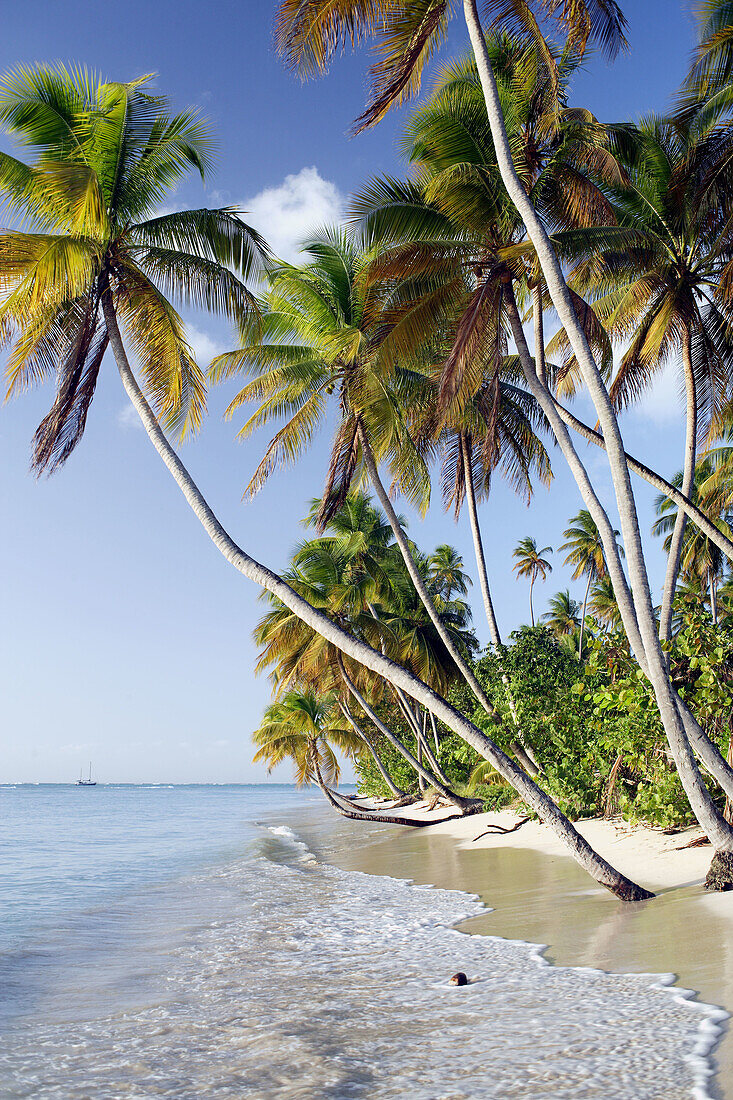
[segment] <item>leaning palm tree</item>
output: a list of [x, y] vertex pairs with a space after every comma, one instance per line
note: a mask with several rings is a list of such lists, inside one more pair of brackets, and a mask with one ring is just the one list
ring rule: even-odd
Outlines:
[[513, 552], [513, 557], [518, 560], [513, 569], [519, 577], [528, 577], [530, 581], [529, 600], [531, 626], [535, 627], [535, 622], [533, 606], [533, 587], [539, 576], [545, 582], [548, 573], [552, 572], [552, 564], [543, 556], [553, 551], [551, 545], [539, 549], [534, 538], [528, 536], [520, 540]]
[[[547, 228], [526, 190], [514, 163], [487, 44], [475, 0], [464, 0], [463, 9], [487, 110], [501, 179], [528, 232], [549, 297], [557, 312], [595, 408], [609, 464], [629, 566], [631, 584], [627, 581], [618, 555], [610, 519], [595, 490], [550, 391], [537, 375], [517, 310], [511, 313], [512, 329], [527, 384], [541, 406], [603, 538], [607, 562], [627, 634], [653, 689], [670, 748], [689, 801], [715, 846], [713, 871], [733, 881], [733, 831], [713, 802], [694, 758], [693, 744], [726, 792], [733, 795], [733, 772], [675, 692], [658, 635], [628, 462], [613, 405]], [[314, 0], [306, 6], [298, 0], [281, 0], [275, 36], [283, 56], [304, 76], [323, 71], [339, 47], [376, 37], [382, 53], [372, 72], [372, 96], [359, 127], [375, 124], [393, 106], [418, 91], [422, 69], [442, 37], [453, 5], [447, 0], [430, 0], [416, 5], [397, 0], [376, 4], [369, 0]], [[590, 41], [612, 54], [624, 43], [624, 18], [615, 0], [520, 0], [507, 5], [501, 0], [489, 0], [488, 9], [499, 21], [516, 20], [530, 30], [548, 66], [554, 65], [537, 20], [538, 11], [553, 17], [566, 36], [568, 48], [581, 54]]]
[[[118, 308], [136, 332], [139, 305], [142, 371], [151, 384], [150, 399], [169, 423], [183, 427], [195, 422], [201, 411], [201, 386], [176, 333], [176, 316], [161, 292], [151, 293], [149, 282], [136, 283], [123, 254], [117, 269], [106, 247], [109, 203], [118, 203], [124, 181], [131, 191], [127, 206], [130, 216], [147, 214], [191, 164], [205, 168], [210, 150], [207, 131], [183, 116], [170, 116], [165, 102], [130, 85], [107, 85], [82, 75], [43, 69], [11, 75], [0, 86], [0, 119], [36, 156], [32, 166], [4, 156], [0, 189], [24, 228], [0, 231], [0, 331], [11, 340], [11, 373], [35, 379], [51, 369], [75, 412], [88, 410], [88, 395], [100, 349], [87, 356], [88, 323], [100, 317], [90, 306], [97, 288], [107, 336], [123, 385], [152, 443], [214, 545], [237, 571], [273, 594], [320, 635], [358, 662], [401, 688], [490, 761], [561, 836], [573, 855], [597, 880], [624, 899], [649, 895], [616, 871], [591, 848], [553, 802], [487, 736], [426, 685], [360, 639], [350, 636], [296, 593], [282, 578], [248, 555], [226, 532], [164, 433], [131, 368], [117, 316]], [[156, 259], [161, 279], [182, 268], [195, 273], [185, 287], [204, 304], [232, 300], [222, 286], [239, 296], [237, 312], [251, 304], [244, 288], [213, 255], [245, 269], [253, 269], [264, 248], [256, 237], [227, 215], [218, 218], [195, 213], [179, 222], [179, 241], [188, 251], [184, 263], [166, 251]], [[140, 244], [143, 254], [157, 248], [156, 218]], [[100, 158], [100, 175], [92, 163], [100, 146], [110, 153], [111, 161]], [[60, 440], [54, 455], [62, 455], [66, 443], [52, 429], [51, 440]], [[114, 287], [130, 295], [117, 302]], [[60, 406], [62, 423], [70, 423]]]
[[[573, 566], [572, 580], [577, 580], [583, 576], [587, 577], [580, 621], [579, 659], [582, 659], [583, 639], [590, 589], [593, 582], [607, 576], [606, 560], [600, 533], [595, 523], [587, 509], [582, 509], [571, 521], [571, 526], [565, 530], [564, 535], [567, 541], [560, 547], [560, 551], [567, 551], [564, 564]], [[619, 554], [623, 558], [623, 549], [619, 546]], [[613, 532], [618, 537], [619, 531]]]
[[[725, 276], [729, 263], [730, 181], [719, 172], [711, 177], [707, 164], [715, 140], [681, 123], [650, 117], [635, 127], [626, 127], [619, 140], [625, 154], [626, 172], [622, 185], [613, 189], [616, 226], [582, 229], [573, 235], [574, 245], [584, 252], [570, 276], [581, 293], [592, 295], [594, 309], [612, 337], [629, 341], [611, 388], [611, 398], [621, 408], [642, 396], [670, 356], [679, 359], [686, 410], [686, 437], [681, 491], [691, 499], [698, 443], [728, 400], [733, 372], [733, 342], [729, 331], [733, 320]], [[670, 639], [671, 607], [686, 524], [686, 514], [678, 508], [670, 545], [660, 624], [662, 642]]]
[[352, 485], [368, 477], [386, 514], [413, 585], [442, 642], [481, 706], [495, 720], [498, 716], [471, 667], [446, 630], [379, 473], [379, 460], [389, 457], [399, 469], [399, 486], [424, 513], [429, 503], [430, 483], [428, 468], [414, 444], [401, 407], [415, 384], [407, 373], [387, 368], [380, 354], [390, 327], [392, 288], [365, 278], [375, 251], [358, 232], [328, 227], [303, 244], [304, 264], [275, 264], [268, 273], [269, 289], [263, 299], [258, 316], [242, 326], [242, 347], [214, 359], [210, 373], [217, 382], [247, 372], [255, 376], [234, 398], [227, 409], [228, 416], [255, 401], [256, 405], [239, 432], [240, 439], [274, 420], [285, 419], [271, 439], [245, 493], [256, 494], [279, 465], [296, 462], [334, 407], [338, 418], [318, 522], [323, 525], [345, 499]]
[[83, 434], [107, 346], [118, 347], [125, 340], [137, 360], [148, 400], [165, 425], [184, 434], [199, 427], [205, 408], [205, 382], [173, 302], [212, 310], [234, 321], [252, 310], [253, 300], [243, 280], [257, 272], [267, 252], [263, 239], [230, 208], [159, 213], [164, 196], [192, 169], [203, 175], [212, 162], [213, 144], [209, 129], [193, 110], [173, 115], [165, 99], [151, 93], [147, 76], [129, 84], [105, 83], [86, 73], [43, 67], [10, 73], [0, 85], [0, 119], [36, 157], [31, 166], [0, 152], [0, 187], [7, 209], [25, 224], [23, 230], [5, 230], [0, 238], [1, 333], [11, 346], [8, 364], [9, 396], [56, 374], [56, 398], [34, 436], [32, 464], [37, 473], [53, 471], [69, 457]]

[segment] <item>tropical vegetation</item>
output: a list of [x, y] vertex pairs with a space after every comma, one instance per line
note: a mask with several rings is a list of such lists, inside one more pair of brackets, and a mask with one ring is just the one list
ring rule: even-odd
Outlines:
[[[731, 762], [733, 463], [730, 453], [733, 293], [731, 5], [707, 0], [695, 60], [668, 117], [603, 123], [571, 100], [573, 76], [593, 48], [610, 57], [626, 46], [626, 19], [615, 0], [490, 0], [479, 13], [476, 1], [282, 0], [276, 14], [276, 45], [285, 62], [306, 78], [323, 73], [337, 51], [369, 41], [378, 51], [359, 131], [377, 124], [393, 106], [413, 100], [451, 16], [462, 8], [472, 52], [444, 66], [404, 126], [406, 177], [369, 179], [352, 199], [346, 225], [314, 227], [297, 262], [281, 260], [235, 208], [160, 212], [171, 192], [191, 170], [208, 179], [213, 157], [212, 133], [195, 111], [174, 112], [146, 78], [119, 84], [61, 66], [18, 69], [0, 81], [0, 120], [24, 156], [0, 153], [0, 189], [10, 225], [0, 230], [0, 341], [8, 350], [8, 393], [53, 380], [55, 399], [33, 438], [32, 463], [38, 474], [63, 467], [82, 438], [107, 350], [151, 442], [209, 538], [231, 565], [263, 590], [258, 669], [270, 671], [274, 697], [254, 735], [258, 758], [270, 767], [290, 758], [299, 783], [317, 782], [335, 810], [370, 821], [392, 816], [338, 794], [342, 759], [350, 758], [363, 794], [403, 803], [430, 793], [460, 813], [511, 804], [539, 817], [595, 879], [626, 901], [651, 896], [596, 853], [572, 822], [589, 814], [617, 814], [669, 828], [697, 820], [713, 847], [709, 886], [733, 888], [733, 769]], [[238, 434], [272, 433], [245, 491], [262, 492], [279, 465], [298, 463], [326, 422], [335, 425], [324, 484], [316, 487], [307, 534], [282, 576], [259, 562], [227, 533], [168, 438], [196, 432], [205, 414], [207, 385], [246, 376], [227, 413], [244, 419]], [[484, 518], [497, 474], [527, 502], [562, 460], [575, 480], [584, 508], [569, 520], [561, 553], [583, 592], [560, 591], [536, 625], [534, 589], [552, 570], [546, 538], [527, 535], [515, 549], [513, 572], [529, 581], [530, 625], [502, 637], [489, 582]], [[627, 453], [619, 421], [668, 361], [679, 362], [684, 392], [684, 450], [671, 481]], [[467, 565], [449, 542], [421, 550], [392, 501], [396, 493], [424, 517], [436, 481], [457, 522], [466, 504], [475, 561]], [[632, 474], [658, 490], [656, 534], [665, 536], [667, 570], [659, 609], [654, 602]], [[180, 310], [193, 307], [219, 313], [232, 323], [232, 349], [207, 365], [196, 363]], [[468, 596], [481, 594], [490, 643], [481, 649]], [[592, 406], [596, 427], [583, 423], [566, 405], [581, 390]], [[603, 475], [576, 444], [579, 436], [604, 450]], [[551, 310], [558, 330], [544, 337]]]

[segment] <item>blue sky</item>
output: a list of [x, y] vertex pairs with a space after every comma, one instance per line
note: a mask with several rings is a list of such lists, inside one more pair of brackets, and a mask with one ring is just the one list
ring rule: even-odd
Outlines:
[[[252, 763], [249, 735], [270, 695], [266, 679], [254, 679], [251, 629], [261, 609], [256, 590], [225, 563], [205, 538], [128, 408], [111, 360], [95, 397], [85, 439], [60, 473], [37, 482], [28, 473], [29, 439], [53, 397], [41, 390], [0, 409], [0, 508], [5, 522], [0, 547], [0, 722], [3, 744], [0, 781], [70, 781], [90, 759], [102, 781], [260, 781], [267, 776]], [[129, 0], [124, 7], [30, 0], [4, 8], [0, 68], [58, 60], [82, 65], [122, 81], [150, 72], [176, 106], [201, 105], [221, 142], [218, 169], [205, 189], [193, 179], [171, 199], [176, 206], [241, 203], [279, 254], [294, 256], [297, 241], [315, 224], [336, 219], [350, 192], [371, 175], [403, 171], [396, 146], [405, 112], [396, 112], [371, 133], [350, 140], [347, 128], [363, 106], [365, 54], [341, 58], [326, 79], [304, 86], [282, 67], [271, 47], [272, 3], [256, 1]], [[254, 503], [242, 505], [241, 493], [267, 441], [261, 436], [239, 446], [233, 425], [220, 419], [230, 390], [211, 394], [209, 419], [197, 439], [183, 448], [184, 459], [230, 532], [252, 555], [280, 569], [303, 532], [298, 523], [322, 484], [327, 435], [296, 470], [276, 475]], [[610, 121], [664, 109], [683, 74], [694, 36], [691, 0], [627, 0], [632, 50], [612, 66], [595, 58], [575, 80], [573, 99]], [[580, 507], [577, 489], [554, 452], [556, 479], [550, 494], [540, 490], [528, 510], [498, 482], [482, 513], [497, 611], [504, 634], [528, 618], [526, 585], [511, 574], [511, 548], [527, 533], [557, 548], [568, 520]], [[669, 476], [677, 469], [681, 452], [680, 408], [673, 364], [650, 395], [623, 420], [628, 449]], [[471, 548], [465, 521], [457, 528], [436, 503], [424, 523], [411, 519], [411, 534], [425, 549], [447, 540], [460, 547], [471, 570]], [[204, 364], [232, 340], [225, 327], [208, 317], [190, 316], [191, 339]], [[536, 595], [539, 605], [570, 581], [556, 554], [554, 573]], [[604, 500], [610, 504], [610, 488], [602, 454], [586, 454]], [[454, 57], [467, 45], [462, 23], [457, 19], [440, 60]], [[647, 538], [653, 586], [660, 587], [664, 565], [659, 545]], [[651, 493], [641, 488], [638, 499], [645, 531], [651, 523]], [[476, 592], [478, 636], [486, 637]], [[289, 780], [282, 768], [272, 778]]]

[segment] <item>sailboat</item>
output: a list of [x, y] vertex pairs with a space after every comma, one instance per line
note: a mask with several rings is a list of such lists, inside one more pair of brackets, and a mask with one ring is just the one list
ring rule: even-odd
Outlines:
[[83, 778], [81, 770], [80, 772], [80, 776], [77, 781], [77, 785], [84, 786], [93, 786], [97, 785], [96, 780], [92, 780], [91, 775], [91, 761], [89, 767], [89, 774], [88, 778]]

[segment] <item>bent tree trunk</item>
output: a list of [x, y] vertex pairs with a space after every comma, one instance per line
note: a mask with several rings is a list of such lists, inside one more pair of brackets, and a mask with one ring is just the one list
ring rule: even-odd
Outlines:
[[[483, 92], [500, 175], [512, 202], [523, 220], [529, 238], [534, 247], [551, 299], [567, 335], [596, 411], [605, 442], [634, 595], [632, 606], [660, 716], [679, 775], [692, 809], [717, 851], [733, 853], [733, 830], [716, 807], [702, 779], [677, 706], [657, 632], [633, 491], [618, 423], [604, 382], [577, 317], [560, 264], [549, 237], [515, 169], [504, 122], [498, 91], [478, 14], [476, 0], [464, 0], [464, 14]], [[541, 404], [552, 425], [558, 418], [546, 387], [542, 385], [533, 367], [529, 372], [542, 396]], [[616, 592], [621, 614], [621, 596], [625, 594]]]
[[[682, 348], [682, 357], [686, 399], [685, 450], [681, 491], [687, 498], [691, 497], [694, 485], [696, 458], [697, 430], [697, 391], [692, 362], [691, 333], [688, 324], [683, 331]], [[660, 617], [659, 636], [662, 642], [669, 642], [672, 631], [672, 615], [674, 596], [676, 589], [686, 522], [686, 513], [678, 508], [674, 524], [668, 555]]]
[[109, 291], [103, 295], [103, 309], [113, 351], [123, 385], [153, 445], [213, 544], [231, 565], [254, 583], [270, 592], [317, 633], [355, 661], [398, 686], [432, 713], [490, 763], [564, 843], [572, 857], [599, 883], [623, 900], [639, 900], [651, 897], [650, 892], [627, 879], [596, 852], [551, 799], [489, 738], [424, 683], [362, 641], [347, 634], [295, 592], [277, 575], [246, 554], [226, 532], [168, 441], [137, 384], [129, 364], [121, 337]]
[[[319, 787], [331, 806], [341, 815], [349, 819], [370, 823], [391, 824], [413, 827], [424, 827], [436, 823], [429, 820], [407, 818], [371, 813], [361, 813], [354, 809], [348, 809], [338, 801], [331, 790], [324, 781], [317, 761], [314, 761], [314, 769]], [[440, 820], [451, 820], [453, 817]], [[455, 817], [462, 816], [456, 813]]]
[[368, 474], [380, 502], [386, 514], [414, 587], [447, 651], [477, 700], [492, 720], [498, 721], [499, 717], [472, 671], [461, 656], [444, 624], [441, 620], [411, 553], [408, 542], [388, 494], [380, 478], [375, 458], [365, 429], [359, 419], [358, 426], [358, 436]]
[[494, 646], [504, 689], [513, 723], [517, 730], [517, 740], [512, 747], [515, 755], [528, 773], [534, 778], [540, 773], [540, 767], [521, 729], [507, 674], [501, 662], [501, 637], [491, 595], [479, 521], [473, 476], [471, 447], [465, 434], [461, 433], [460, 440], [464, 472], [465, 492], [474, 547], [477, 568], [491, 641]]
[[580, 629], [579, 636], [579, 644], [578, 661], [582, 664], [582, 657], [585, 623], [587, 612], [587, 607], [591, 582], [593, 576], [592, 572], [589, 572], [582, 608]]
[[[547, 416], [557, 440], [579, 487], [583, 499], [599, 530], [609, 571], [626, 633], [643, 671], [652, 684], [668, 742], [682, 783], [694, 814], [716, 848], [724, 850], [733, 849], [733, 830], [716, 807], [697, 767], [683, 721], [682, 703], [672, 691], [665, 664], [660, 677], [658, 667], [656, 677], [637, 623], [636, 609], [621, 566], [618, 548], [610, 521], [593, 488], [586, 470], [558, 413], [549, 391], [540, 384], [524, 333], [512, 287], [509, 282], [505, 289], [505, 302], [511, 328], [527, 384]], [[664, 664], [655, 627], [653, 638], [660, 660]], [[688, 711], [690, 727], [698, 725]]]
[[349, 724], [351, 725], [357, 735], [364, 743], [389, 791], [397, 798], [403, 798], [406, 792], [402, 791], [395, 783], [375, 747], [370, 741], [361, 729], [355, 720], [349, 708], [339, 700], [338, 702], [339, 708]]
[[[447, 786], [439, 781], [434, 774], [425, 767], [421, 759], [421, 754], [416, 757], [404, 746], [389, 728], [374, 711], [356, 686], [345, 667], [341, 653], [337, 658], [342, 679], [355, 700], [375, 727], [394, 747], [398, 749], [426, 784], [433, 787], [446, 798], [462, 810], [475, 809], [475, 800], [465, 799], [455, 793]], [[421, 744], [418, 739], [418, 751]]]

